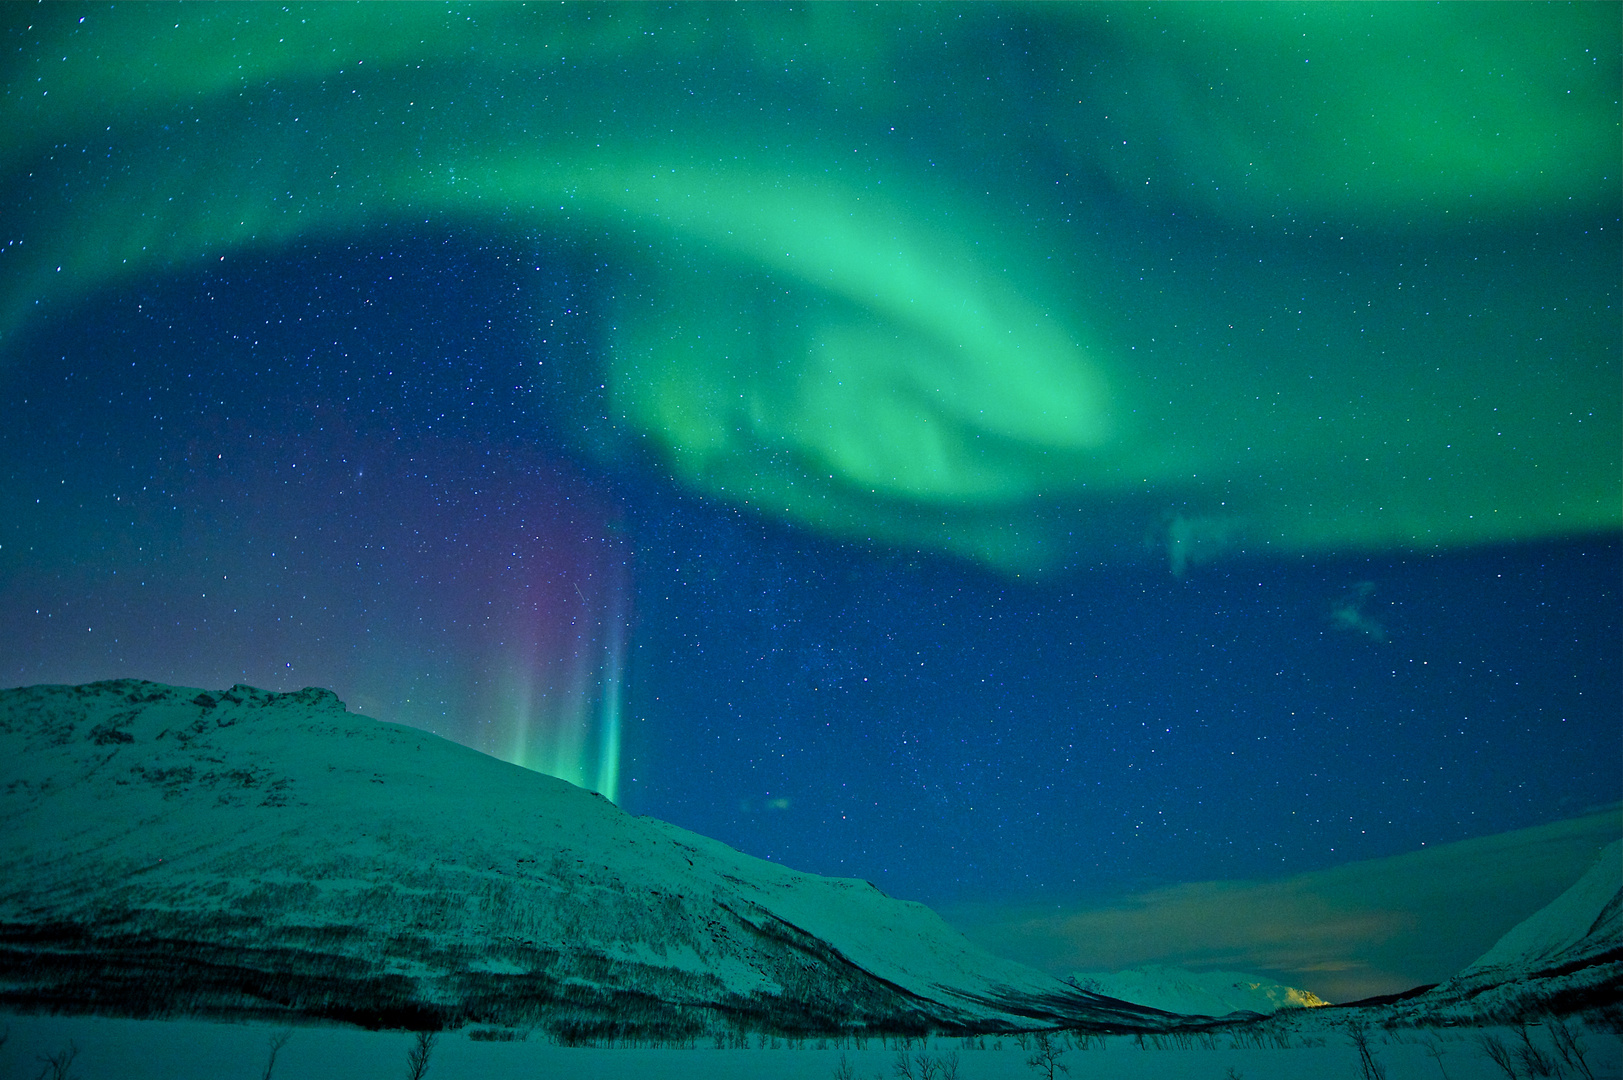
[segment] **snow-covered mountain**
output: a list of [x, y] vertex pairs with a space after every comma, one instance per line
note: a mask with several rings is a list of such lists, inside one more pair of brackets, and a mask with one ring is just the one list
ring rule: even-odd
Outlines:
[[1269, 1015], [1281, 1009], [1323, 1006], [1327, 1003], [1311, 992], [1297, 989], [1259, 976], [1235, 972], [1196, 972], [1157, 965], [1147, 965], [1114, 973], [1077, 972], [1067, 980], [1080, 989], [1170, 1013], [1220, 1017], [1243, 1012]]
[[1623, 839], [1609, 844], [1582, 878], [1556, 899], [1508, 931], [1490, 950], [1467, 967], [1462, 974], [1468, 975], [1501, 969], [1540, 971], [1595, 959], [1623, 948]]
[[1062, 1024], [1121, 1030], [1164, 1030], [1174, 1018], [1086, 991], [979, 950], [922, 905], [890, 899], [869, 883], [801, 874], [653, 819], [632, 817], [596, 795], [413, 729], [351, 715], [328, 690], [275, 694], [240, 685], [217, 693], [124, 679], [76, 687], [44, 686], [0, 692], [0, 1007], [122, 1013], [330, 1017], [376, 1026], [492, 1024], [545, 1027], [566, 1040], [622, 1035], [669, 1040], [731, 1030], [989, 1030]]
[[1453, 978], [1394, 1007], [1401, 1017], [1454, 1022], [1517, 1021], [1545, 1012], [1569, 1013], [1598, 1005], [1612, 1006], [1623, 999], [1623, 842], [1608, 844], [1589, 871], [1559, 897], [1508, 931], [1493, 947]]

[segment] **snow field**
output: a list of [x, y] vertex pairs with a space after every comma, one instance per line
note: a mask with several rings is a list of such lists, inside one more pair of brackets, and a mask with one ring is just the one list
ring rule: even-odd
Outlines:
[[[411, 1034], [336, 1027], [281, 1028], [256, 1024], [0, 1014], [0, 1032], [10, 1032], [0, 1051], [0, 1077], [37, 1077], [49, 1058], [72, 1044], [78, 1049], [70, 1074], [80, 1080], [263, 1080], [271, 1038], [288, 1029], [292, 1034], [276, 1058], [273, 1080], [394, 1080], [407, 1077], [407, 1054], [415, 1039]], [[539, 1036], [523, 1041], [475, 1040], [464, 1031], [439, 1036], [425, 1080], [833, 1080], [843, 1057], [857, 1080], [897, 1080], [895, 1049], [816, 1049], [815, 1045], [757, 1049], [569, 1048], [552, 1045]], [[1102, 1049], [1068, 1050], [1061, 1059], [1073, 1080], [1362, 1080], [1357, 1054], [1341, 1031], [1327, 1029], [1304, 1037], [1313, 1045], [1291, 1049], [1227, 1049], [1228, 1037], [1219, 1037], [1217, 1049], [1139, 1049], [1132, 1037], [1108, 1037]], [[1388, 1080], [1442, 1080], [1445, 1069], [1448, 1080], [1505, 1080], [1504, 1073], [1485, 1056], [1477, 1040], [1486, 1033], [1514, 1045], [1519, 1037], [1512, 1028], [1407, 1030], [1376, 1034], [1371, 1044]], [[988, 1038], [982, 1050], [952, 1038], [931, 1039], [927, 1048], [909, 1050], [913, 1080], [926, 1080], [915, 1060], [921, 1051], [935, 1060], [957, 1053], [957, 1080], [1031, 1080], [1039, 1076], [1013, 1038]], [[1591, 1028], [1584, 1030], [1589, 1066], [1597, 1080], [1623, 1078], [1623, 1039]], [[1423, 1043], [1430, 1037], [1442, 1051], [1441, 1068]], [[1530, 1030], [1536, 1045], [1548, 1050], [1548, 1037], [1537, 1027]], [[931, 1080], [950, 1080], [939, 1070]]]

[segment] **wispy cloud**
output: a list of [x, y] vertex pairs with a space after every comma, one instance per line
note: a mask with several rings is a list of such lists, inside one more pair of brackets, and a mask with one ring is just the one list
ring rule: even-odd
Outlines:
[[1063, 975], [1075, 971], [1112, 971], [1154, 962], [1200, 970], [1249, 970], [1315, 992], [1332, 1001], [1392, 992], [1449, 977], [1481, 954], [1510, 927], [1554, 898], [1586, 871], [1602, 847], [1623, 833], [1623, 806], [1589, 816], [1271, 881], [1213, 881], [1186, 883], [1098, 903], [1057, 908], [961, 907], [945, 914], [969, 936], [994, 951]]

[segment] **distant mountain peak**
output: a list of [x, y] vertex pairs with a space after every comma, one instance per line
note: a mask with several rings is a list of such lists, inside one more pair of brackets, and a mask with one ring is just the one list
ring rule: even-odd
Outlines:
[[1113, 973], [1077, 972], [1067, 981], [1081, 989], [1170, 1013], [1220, 1017], [1243, 1012], [1267, 1015], [1282, 1009], [1319, 1007], [1328, 1004], [1314, 994], [1256, 975], [1229, 971], [1197, 972], [1159, 965], [1146, 965]]

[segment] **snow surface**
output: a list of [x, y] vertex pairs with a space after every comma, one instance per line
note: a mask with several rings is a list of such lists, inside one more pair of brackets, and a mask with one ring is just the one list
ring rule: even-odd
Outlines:
[[1182, 969], [1157, 965], [1148, 965], [1113, 973], [1075, 972], [1069, 981], [1085, 990], [1167, 1012], [1218, 1017], [1238, 1012], [1249, 1012], [1266, 1015], [1281, 1009], [1324, 1006], [1325, 1002], [1314, 994], [1255, 975], [1221, 971], [1197, 973]]
[[590, 1032], [609, 1026], [841, 1024], [930, 1028], [1090, 1021], [1164, 1027], [1168, 1018], [1081, 992], [1051, 976], [981, 951], [923, 906], [889, 898], [868, 882], [815, 877], [755, 858], [662, 822], [630, 816], [597, 795], [419, 731], [350, 714], [332, 693], [315, 689], [278, 695], [242, 686], [215, 693], [127, 680], [76, 687], [39, 687], [0, 692], [0, 923], [6, 931], [1, 1002], [131, 1014], [182, 1008], [195, 1014], [345, 1016], [390, 1026], [480, 1021], [518, 1026], [568, 1010]]
[[[471, 1040], [465, 1033], [446, 1033], [438, 1039], [425, 1080], [535, 1080], [548, 1077], [601, 1080], [832, 1080], [843, 1056], [859, 1080], [896, 1080], [894, 1049], [817, 1049], [815, 1045], [740, 1050], [564, 1048], [539, 1040], [496, 1042]], [[0, 1076], [34, 1077], [41, 1073], [42, 1059], [74, 1044], [79, 1050], [74, 1076], [95, 1080], [262, 1080], [271, 1036], [284, 1029], [266, 1025], [0, 1014], [0, 1032], [11, 1032], [0, 1052]], [[1110, 1037], [1102, 1049], [1068, 1050], [1059, 1061], [1069, 1068], [1068, 1080], [1220, 1080], [1234, 1074], [1246, 1080], [1353, 1080], [1361, 1075], [1356, 1056], [1344, 1033], [1329, 1025], [1315, 1025], [1295, 1034], [1291, 1048], [1234, 1048], [1221, 1036], [1213, 1049], [1140, 1048], [1132, 1037]], [[296, 1027], [278, 1056], [272, 1080], [396, 1080], [403, 1075], [412, 1035], [337, 1027]], [[1374, 1056], [1390, 1080], [1505, 1080], [1485, 1055], [1478, 1040], [1487, 1035], [1515, 1045], [1518, 1033], [1509, 1029], [1381, 1033], [1373, 1037]], [[1038, 1076], [1013, 1038], [985, 1038], [985, 1049], [964, 1047], [958, 1039], [934, 1039], [908, 1054], [958, 1055], [958, 1080], [1031, 1080]], [[1623, 1045], [1616, 1035], [1590, 1031], [1583, 1034], [1591, 1069], [1597, 1078], [1623, 1077]], [[1535, 1027], [1530, 1032], [1538, 1048], [1549, 1050], [1548, 1034]], [[1425, 1050], [1428, 1038], [1442, 1054], [1440, 1062]]]

